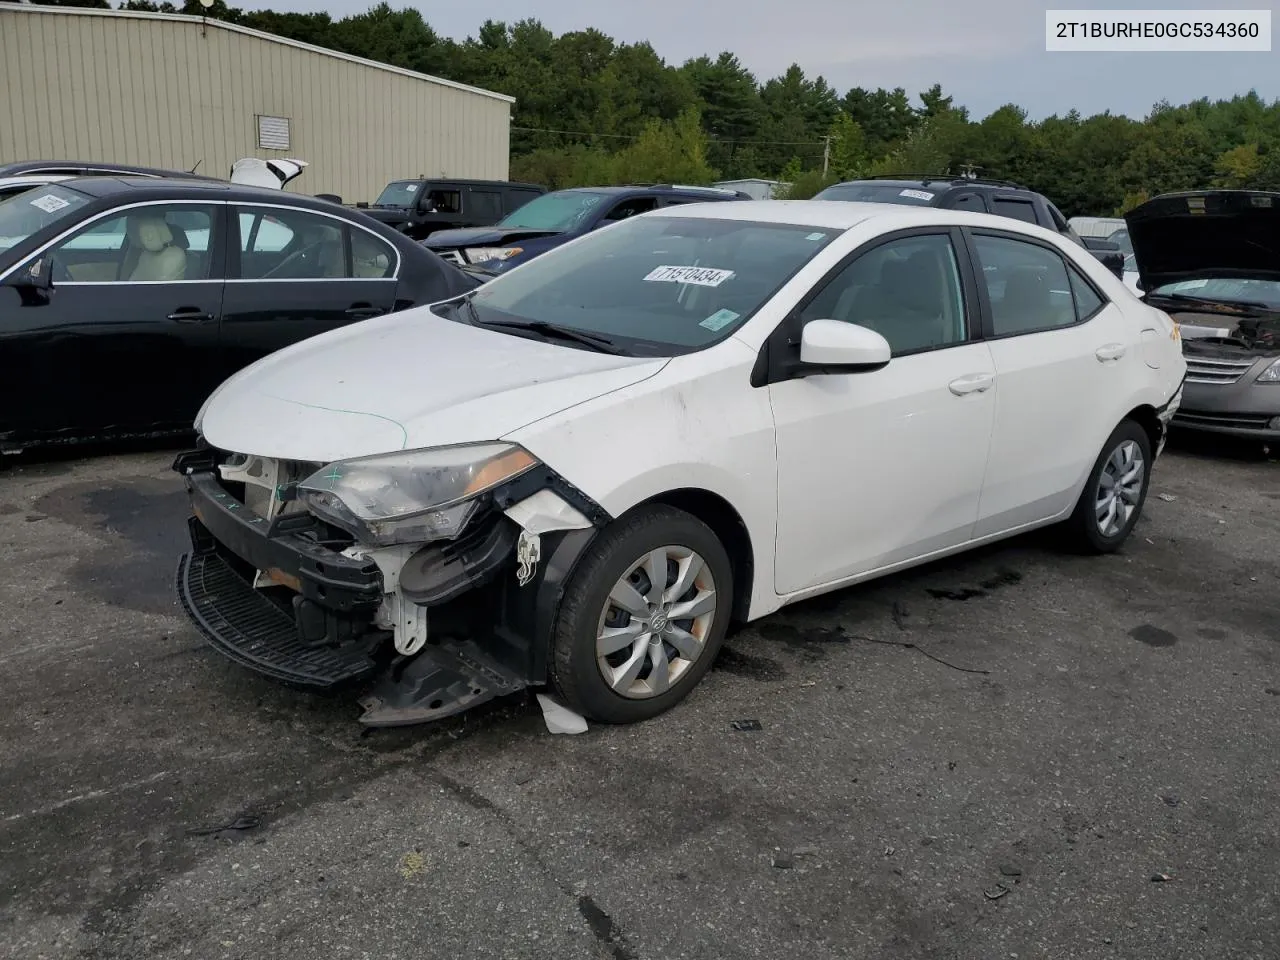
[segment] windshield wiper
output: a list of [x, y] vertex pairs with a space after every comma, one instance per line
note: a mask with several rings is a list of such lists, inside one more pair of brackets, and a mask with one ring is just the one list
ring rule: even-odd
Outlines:
[[1196, 296], [1179, 292], [1171, 293], [1157, 293], [1153, 295], [1159, 298], [1177, 301], [1211, 305], [1218, 305], [1248, 309], [1259, 309], [1271, 312], [1275, 312], [1278, 308], [1262, 301], [1250, 300], [1241, 300], [1226, 298], [1212, 298]]
[[544, 321], [531, 321], [481, 320], [477, 318], [475, 310], [468, 297], [464, 302], [467, 306], [474, 325], [490, 328], [525, 330], [550, 338], [556, 338], [590, 347], [597, 352], [615, 355], [625, 355], [624, 351], [610, 338], [569, 327]]

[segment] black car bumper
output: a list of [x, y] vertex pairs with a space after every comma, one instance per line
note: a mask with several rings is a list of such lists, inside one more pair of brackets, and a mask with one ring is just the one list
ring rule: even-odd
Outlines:
[[[353, 559], [317, 541], [318, 523], [309, 517], [270, 523], [252, 513], [221, 486], [214, 471], [192, 472], [186, 479], [193, 516], [188, 520], [192, 551], [181, 559], [176, 583], [181, 604], [204, 637], [220, 652], [275, 679], [306, 687], [330, 689], [371, 677], [384, 664], [377, 654], [392, 634], [376, 629], [373, 617], [382, 600], [381, 575], [375, 563]], [[274, 597], [252, 585], [256, 571], [282, 588]]]
[[[179, 457], [173, 468], [185, 477], [193, 514], [189, 519], [191, 550], [178, 564], [177, 589], [183, 608], [204, 638], [223, 655], [260, 673], [292, 685], [325, 690], [364, 685], [362, 724], [392, 726], [445, 718], [492, 698], [545, 682], [549, 639], [566, 581], [597, 529], [573, 530], [542, 535], [542, 564], [524, 587], [501, 571], [514, 568], [515, 525], [500, 512], [541, 485], [582, 497], [553, 475], [526, 474], [516, 489], [494, 492], [489, 519], [456, 541], [424, 548], [411, 597], [429, 609], [429, 645], [409, 657], [396, 654], [393, 631], [379, 626], [385, 588], [378, 564], [343, 554], [346, 541], [310, 514], [287, 514], [270, 521], [254, 514], [220, 481], [214, 453], [202, 449]], [[607, 519], [593, 503], [580, 502], [599, 526]], [[258, 570], [273, 587], [254, 587]]]

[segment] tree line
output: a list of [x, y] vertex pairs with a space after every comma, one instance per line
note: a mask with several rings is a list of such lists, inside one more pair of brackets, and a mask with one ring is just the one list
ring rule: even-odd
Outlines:
[[[1141, 120], [1106, 112], [1085, 117], [1075, 111], [1033, 122], [1012, 102], [977, 120], [936, 85], [912, 98], [903, 88], [838, 90], [794, 64], [780, 76], [760, 81], [730, 51], [668, 65], [647, 42], [620, 43], [593, 28], [556, 35], [532, 18], [510, 24], [486, 20], [476, 35], [459, 42], [437, 34], [417, 10], [380, 3], [363, 13], [335, 19], [328, 14], [240, 10], [218, 0], [207, 10], [197, 1], [124, 0], [118, 8], [208, 15], [300, 41], [515, 96], [510, 177], [553, 187], [630, 182], [710, 183], [717, 180], [762, 177], [791, 183], [789, 197], [804, 198], [841, 179], [903, 172], [976, 175], [1013, 180], [1048, 195], [1068, 215], [1117, 215], [1159, 192], [1210, 187], [1280, 189], [1280, 99], [1268, 103], [1252, 91], [1226, 100], [1157, 105]], [[109, 0], [43, 0], [66, 5], [111, 8]]]

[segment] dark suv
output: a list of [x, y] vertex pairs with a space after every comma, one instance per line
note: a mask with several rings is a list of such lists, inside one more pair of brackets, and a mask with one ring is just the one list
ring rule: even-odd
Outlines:
[[814, 195], [813, 200], [894, 203], [966, 210], [1018, 219], [1057, 232], [1085, 248], [1123, 280], [1124, 257], [1119, 248], [1111, 244], [1087, 243], [1078, 235], [1055, 205], [1042, 195], [1016, 183], [1002, 180], [944, 175], [920, 175], [896, 174], [835, 184]]
[[491, 226], [531, 200], [546, 193], [546, 188], [535, 184], [501, 181], [420, 178], [393, 181], [386, 186], [372, 205], [357, 204], [365, 213], [419, 241], [439, 230]]
[[1055, 206], [1044, 196], [1018, 184], [1001, 180], [959, 177], [898, 174], [835, 184], [819, 192], [813, 199], [845, 201], [894, 203], [929, 206], [947, 209], [963, 209], [1009, 217], [1038, 225], [1060, 233], [1083, 245], [1082, 241]]
[[753, 199], [746, 193], [720, 188], [666, 184], [571, 188], [544, 194], [487, 229], [453, 230], [436, 233], [422, 243], [430, 250], [478, 275], [495, 275], [593, 230], [657, 208], [699, 202]]

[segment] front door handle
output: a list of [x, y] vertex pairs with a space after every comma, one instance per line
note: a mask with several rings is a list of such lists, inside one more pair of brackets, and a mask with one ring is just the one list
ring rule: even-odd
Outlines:
[[1105, 363], [1119, 359], [1125, 354], [1127, 349], [1124, 344], [1112, 343], [1098, 348], [1095, 353], [1096, 358], [1101, 362]]
[[992, 385], [995, 378], [990, 374], [975, 374], [956, 379], [949, 384], [949, 388], [952, 393], [958, 396], [987, 391]]
[[167, 316], [167, 319], [174, 322], [187, 323], [205, 323], [213, 321], [214, 317], [211, 313], [201, 310], [196, 307], [182, 307]]
[[356, 303], [349, 307], [345, 312], [348, 316], [360, 318], [361, 317], [371, 317], [380, 315], [385, 312], [383, 308], [378, 307], [368, 303]]

